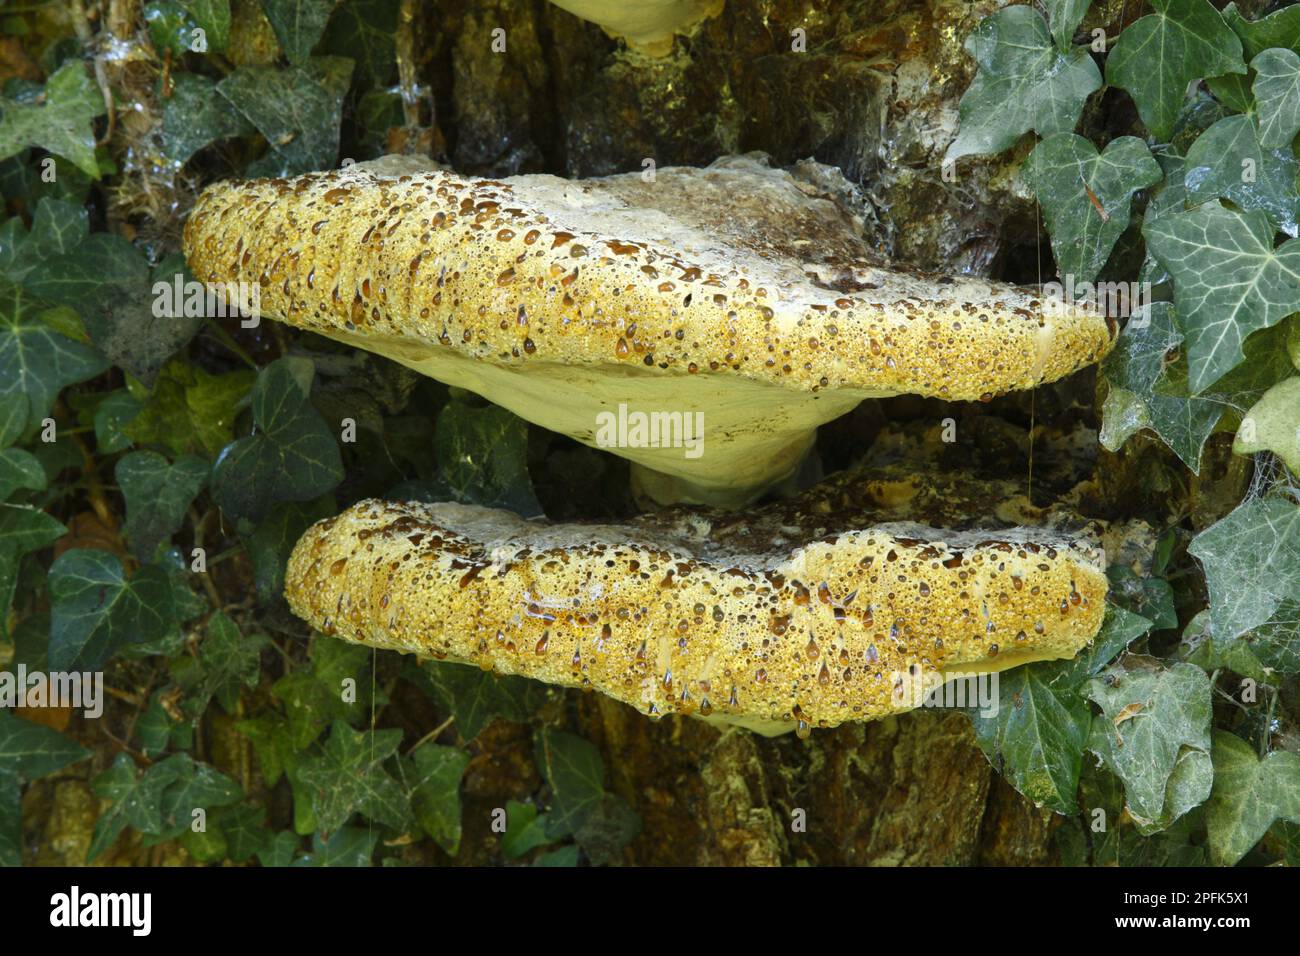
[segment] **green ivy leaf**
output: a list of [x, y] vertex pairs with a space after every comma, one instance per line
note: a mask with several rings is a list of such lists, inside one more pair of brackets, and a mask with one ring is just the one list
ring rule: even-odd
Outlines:
[[[1044, 210], [1060, 277], [1073, 276], [1076, 283], [1093, 282], [1129, 222], [1133, 194], [1160, 181], [1163, 173], [1143, 142], [1135, 137], [1121, 137], [1111, 141], [1100, 155], [1089, 141], [1068, 131], [1045, 137], [1028, 157], [1022, 173]], [[1090, 189], [1105, 209], [1105, 217], [1094, 208], [1086, 189]]]
[[111, 807], [101, 812], [96, 822], [86, 862], [93, 861], [112, 845], [123, 830], [130, 826], [143, 833], [158, 833], [163, 827], [162, 799], [164, 790], [175, 780], [178, 766], [167, 763], [154, 765], [141, 775], [129, 754], [119, 753], [111, 767], [93, 779], [90, 787], [96, 795], [113, 802]]
[[1051, 24], [1051, 33], [1060, 49], [1068, 50], [1072, 44], [1074, 33], [1086, 14], [1092, 0], [1044, 0], [1044, 6], [1048, 12]]
[[313, 850], [294, 862], [292, 866], [315, 867], [366, 867], [370, 865], [380, 835], [362, 827], [346, 827], [327, 837], [317, 833], [313, 838]]
[[416, 821], [423, 831], [451, 856], [458, 854], [461, 838], [461, 807], [459, 793], [460, 780], [470, 759], [469, 754], [456, 748], [427, 743], [418, 748], [412, 757], [404, 762], [412, 810]]
[[143, 405], [121, 430], [132, 441], [140, 445], [159, 444], [166, 446], [176, 456], [193, 453], [215, 456], [232, 440], [235, 421], [256, 381], [256, 375], [246, 369], [214, 376], [177, 358], [164, 366], [150, 390], [136, 382], [134, 399]]
[[51, 604], [50, 668], [57, 670], [99, 670], [122, 646], [162, 639], [172, 629], [174, 613], [171, 584], [165, 571], [156, 565], [146, 565], [128, 579], [117, 556], [99, 550], [75, 549], [63, 553], [49, 569], [49, 588]]
[[272, 841], [272, 833], [265, 827], [266, 809], [246, 804], [240, 804], [230, 808], [221, 814], [219, 822], [226, 839], [228, 858], [235, 863], [243, 863], [268, 850]]
[[1277, 454], [1295, 474], [1300, 474], [1300, 376], [1294, 376], [1270, 388], [1259, 401], [1249, 409], [1234, 440], [1233, 451], [1238, 454], [1250, 454], [1267, 450]]
[[173, 666], [173, 673], [178, 685], [186, 692], [185, 711], [195, 718], [200, 717], [214, 696], [227, 713], [234, 713], [242, 688], [255, 688], [260, 675], [259, 660], [262, 650], [269, 646], [268, 639], [258, 634], [242, 635], [237, 625], [225, 613], [219, 612], [207, 622], [204, 639], [199, 647], [197, 660], [184, 657]]
[[96, 350], [57, 333], [42, 322], [39, 314], [44, 306], [22, 287], [0, 276], [0, 407], [0, 437], [6, 445], [23, 432], [48, 416], [59, 393], [65, 386], [84, 381], [101, 373], [108, 367], [107, 361]]
[[151, 0], [145, 5], [144, 14], [154, 45], [161, 51], [169, 48], [178, 58], [193, 49], [194, 30], [200, 29], [204, 31], [208, 52], [223, 52], [227, 48], [231, 23], [230, 0]]
[[0, 550], [11, 550], [19, 556], [40, 549], [54, 542], [66, 532], [66, 528], [58, 521], [44, 512], [29, 506], [6, 504], [0, 506]]
[[1222, 12], [1223, 19], [1241, 39], [1247, 58], [1252, 59], [1267, 48], [1289, 48], [1300, 53], [1300, 8], [1287, 6], [1255, 21], [1247, 20], [1240, 14], [1235, 2], [1227, 5]]
[[193, 741], [193, 727], [190, 723], [179, 720], [173, 720], [162, 702], [162, 691], [157, 691], [151, 698], [148, 706], [141, 715], [135, 726], [136, 735], [139, 741], [141, 752], [147, 756], [155, 756], [173, 746], [183, 749], [191, 748]]
[[164, 153], [173, 160], [184, 163], [201, 149], [218, 140], [251, 135], [255, 130], [231, 104], [217, 93], [215, 80], [200, 74], [182, 72], [173, 74], [173, 87], [171, 96], [163, 100], [163, 117], [161, 140]]
[[552, 839], [576, 833], [586, 820], [600, 805], [605, 795], [603, 783], [603, 762], [596, 747], [582, 738], [569, 733], [542, 727], [535, 736], [535, 763], [552, 791], [551, 809], [547, 816], [546, 833]]
[[68, 253], [89, 236], [89, 213], [82, 205], [45, 196], [37, 205], [30, 231], [24, 234], [21, 229], [21, 220], [16, 217], [6, 222], [3, 227], [11, 233], [6, 239], [0, 239], [0, 272], [15, 282], [20, 282], [35, 267], [44, 261]]
[[1222, 415], [1224, 407], [1220, 401], [1192, 396], [1187, 385], [1187, 361], [1180, 348], [1183, 338], [1170, 302], [1151, 303], [1146, 321], [1130, 321], [1118, 339], [1116, 347], [1101, 365], [1109, 388], [1102, 407], [1103, 422], [1098, 441], [1110, 451], [1117, 451], [1136, 431], [1150, 429], [1173, 450], [1192, 472], [1198, 475], [1202, 448]]
[[288, 557], [297, 541], [311, 525], [336, 513], [336, 509], [332, 496], [326, 495], [305, 503], [287, 503], [273, 510], [244, 541], [253, 572], [259, 600], [268, 604], [283, 600], [284, 580]]
[[1242, 643], [1253, 657], [1272, 672], [1289, 677], [1300, 673], [1300, 597], [1284, 599], [1269, 621], [1232, 640]]
[[326, 31], [324, 48], [329, 52], [356, 58], [358, 86], [363, 89], [386, 87], [394, 76], [396, 68], [396, 54], [395, 39], [399, 23], [400, 0], [344, 0], [335, 11]]
[[335, 5], [334, 0], [261, 0], [261, 6], [288, 60], [296, 66], [300, 66], [310, 58], [311, 51], [322, 35]]
[[1091, 646], [1069, 661], [1035, 663], [1000, 673], [997, 705], [990, 714], [972, 707], [968, 712], [981, 750], [1016, 789], [1035, 802], [1061, 813], [1074, 813], [1083, 752], [1091, 726], [1091, 711], [1081, 692], [1082, 685], [1133, 641], [1150, 629], [1151, 621], [1109, 604], [1101, 629]]
[[209, 467], [203, 459], [193, 456], [184, 456], [170, 464], [162, 455], [149, 451], [139, 451], [123, 456], [115, 465], [115, 475], [126, 502], [125, 532], [134, 553], [142, 562], [152, 560], [160, 550], [181, 527], [189, 506], [206, 483]]
[[965, 48], [981, 68], [960, 102], [960, 131], [944, 157], [947, 163], [967, 155], [997, 153], [1013, 145], [1024, 133], [1033, 130], [1044, 136], [1073, 129], [1081, 113], [1086, 98], [1102, 86], [1101, 74], [1085, 48], [1073, 48], [1063, 52], [1054, 45], [1046, 23], [1037, 11], [1028, 6], [1008, 6], [981, 21], [965, 42]]
[[1251, 61], [1251, 69], [1256, 73], [1252, 89], [1258, 108], [1260, 127], [1260, 144], [1267, 148], [1289, 148], [1300, 130], [1300, 55], [1289, 49], [1267, 49]]
[[100, 172], [95, 156], [95, 136], [92, 123], [95, 118], [105, 113], [104, 97], [78, 57], [62, 65], [48, 80], [40, 94], [22, 102], [0, 97], [0, 160], [9, 157], [30, 146], [39, 147], [69, 160], [90, 177], [98, 179]]
[[263, 369], [252, 392], [252, 411], [256, 432], [223, 448], [213, 467], [211, 486], [212, 496], [228, 515], [258, 523], [276, 502], [307, 501], [333, 489], [343, 478], [342, 462], [335, 436], [313, 407], [287, 360], [280, 359]]
[[1300, 506], [1282, 497], [1248, 499], [1221, 520], [1196, 536], [1188, 550], [1199, 559], [1204, 569], [1210, 601], [1210, 620], [1215, 641], [1226, 641], [1270, 621], [1284, 601], [1296, 595], [1296, 581], [1300, 579]]
[[1246, 73], [1241, 42], [1208, 0], [1150, 0], [1154, 13], [1140, 19], [1125, 29], [1109, 53], [1106, 65], [1106, 82], [1130, 92], [1146, 127], [1157, 140], [1169, 140], [1189, 85], [1195, 80], [1231, 73]]
[[0, 504], [6, 501], [18, 490], [42, 491], [47, 485], [47, 477], [38, 459], [25, 450], [17, 448], [0, 449]]
[[1143, 830], [1162, 830], [1209, 796], [1213, 776], [1210, 755], [1211, 688], [1207, 674], [1194, 664], [1178, 663], [1167, 669], [1147, 659], [1113, 667], [1087, 685], [1087, 696], [1101, 707], [1105, 720], [1094, 722], [1094, 749], [1124, 782], [1128, 812]]
[[539, 815], [537, 808], [531, 804], [526, 804], [511, 800], [506, 805], [507, 822], [505, 831], [501, 838], [501, 850], [506, 859], [517, 859], [534, 849], [552, 842], [546, 833], [547, 819], [545, 814]]
[[331, 167], [337, 162], [343, 99], [349, 86], [352, 62], [343, 58], [320, 57], [309, 60], [306, 66], [281, 69], [258, 66], [242, 66], [217, 84], [217, 91], [263, 135], [271, 146], [271, 150], [255, 170], [258, 174], [287, 176]]
[[526, 720], [537, 707], [536, 695], [541, 691], [536, 682], [518, 676], [498, 676], [475, 667], [454, 663], [428, 660], [407, 673], [425, 686], [455, 717], [457, 730], [464, 741], [472, 741], [491, 719], [499, 716], [517, 723]]
[[1220, 120], [1197, 139], [1187, 152], [1184, 169], [1185, 185], [1188, 201], [1194, 204], [1205, 203], [1217, 198], [1226, 198], [1244, 210], [1260, 210], [1266, 213], [1275, 229], [1296, 236], [1300, 196], [1296, 191], [1296, 176], [1300, 165], [1287, 149], [1265, 150], [1260, 143], [1258, 128], [1252, 116], [1236, 115]]
[[172, 778], [162, 794], [160, 802], [160, 825], [155, 829], [147, 830], [146, 846], [177, 838], [191, 829], [194, 809], [203, 809], [211, 821], [211, 810], [237, 803], [243, 795], [239, 786], [234, 780], [207, 764], [195, 761], [189, 754], [175, 754], [153, 767], [150, 772], [164, 773]]
[[1300, 824], [1300, 755], [1284, 751], [1273, 751], [1260, 760], [1246, 742], [1226, 731], [1216, 731], [1213, 736], [1214, 783], [1206, 818], [1209, 843], [1214, 864], [1233, 866], [1262, 838], [1274, 821], [1281, 819]]
[[51, 728], [13, 716], [4, 709], [0, 709], [0, 773], [11, 773], [19, 782], [34, 780], [90, 757], [90, 751]]
[[477, 407], [453, 400], [439, 413], [435, 437], [435, 450], [446, 492], [456, 501], [512, 510], [524, 518], [542, 515], [542, 508], [536, 497], [527, 468], [528, 423], [498, 406]]
[[321, 757], [304, 761], [298, 772], [298, 780], [310, 790], [318, 826], [327, 832], [336, 831], [355, 811], [400, 832], [410, 825], [411, 817], [408, 796], [400, 785], [383, 767], [383, 762], [396, 753], [402, 737], [400, 729], [356, 731], [340, 719], [334, 723]]
[[1177, 315], [1186, 335], [1190, 365], [1189, 386], [1195, 395], [1243, 361], [1242, 343], [1251, 332], [1275, 325], [1292, 312], [1300, 298], [1300, 240], [1293, 239], [1274, 250], [1272, 229], [1263, 211], [1238, 212], [1212, 202], [1185, 212], [1163, 216], [1143, 229], [1151, 251], [1174, 277]]

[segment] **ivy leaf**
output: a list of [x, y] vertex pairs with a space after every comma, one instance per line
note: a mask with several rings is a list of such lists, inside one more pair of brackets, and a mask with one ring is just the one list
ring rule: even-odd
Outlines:
[[60, 522], [44, 512], [28, 506], [6, 504], [0, 506], [0, 550], [11, 550], [16, 554], [21, 555], [46, 547], [64, 534], [67, 530]]
[[326, 495], [305, 503], [286, 503], [271, 512], [244, 541], [252, 569], [259, 599], [266, 604], [283, 600], [283, 586], [288, 557], [297, 541], [311, 525], [336, 513], [336, 508], [332, 496]]
[[235, 420], [256, 380], [255, 373], [243, 369], [214, 376], [177, 358], [164, 366], [150, 389], [135, 382], [132, 396], [138, 404], [138, 412], [122, 426], [124, 435], [137, 444], [163, 444], [175, 455], [194, 453], [215, 456], [232, 440]]
[[1268, 450], [1278, 455], [1294, 473], [1300, 474], [1300, 376], [1294, 376], [1270, 388], [1264, 395], [1247, 413], [1233, 443], [1233, 451], [1238, 454], [1248, 454]]
[[1271, 671], [1289, 677], [1300, 673], [1300, 596], [1282, 601], [1270, 620], [1235, 639], [1245, 646], [1254, 658]]
[[49, 661], [52, 670], [99, 670], [123, 645], [160, 640], [172, 629], [174, 613], [171, 583], [164, 569], [156, 565], [143, 566], [128, 580], [117, 556], [99, 550], [75, 549], [63, 553], [49, 569], [49, 590], [52, 604]]
[[1194, 664], [1178, 663], [1168, 668], [1145, 661], [1128, 666], [1114, 666], [1088, 684], [1087, 696], [1101, 707], [1105, 719], [1094, 724], [1095, 748], [1124, 783], [1127, 809], [1141, 829], [1162, 830], [1209, 796], [1213, 775], [1210, 758], [1211, 689], [1207, 674]]
[[312, 49], [320, 39], [335, 5], [334, 0], [261, 0], [261, 7], [289, 61], [299, 67], [309, 58]]
[[162, 455], [149, 451], [131, 452], [120, 459], [115, 466], [115, 475], [126, 502], [125, 532], [134, 553], [141, 561], [150, 561], [180, 528], [188, 508], [206, 482], [209, 468], [205, 460], [192, 456], [183, 456], [170, 464]]
[[22, 434], [27, 428], [47, 417], [60, 391], [66, 386], [87, 380], [103, 372], [109, 366], [104, 357], [94, 349], [55, 332], [40, 320], [41, 303], [22, 287], [0, 276], [0, 404], [6, 407], [0, 419], [13, 418], [1, 431], [10, 437]]
[[395, 37], [398, 29], [400, 4], [399, 0], [344, 0], [338, 7], [330, 21], [325, 36], [325, 49], [330, 52], [357, 58], [357, 85], [364, 90], [387, 86], [396, 69]]
[[334, 722], [321, 757], [304, 761], [298, 771], [298, 780], [311, 791], [312, 802], [319, 827], [327, 832], [336, 831], [355, 811], [401, 832], [411, 821], [408, 798], [401, 786], [382, 766], [384, 761], [395, 753], [401, 741], [402, 732], [396, 729], [355, 731], [342, 720]]
[[1288, 48], [1300, 52], [1300, 8], [1287, 6], [1257, 20], [1245, 20], [1234, 2], [1227, 5], [1222, 12], [1223, 18], [1241, 40], [1248, 59], [1256, 56], [1268, 48]]
[[85, 206], [45, 196], [38, 203], [29, 233], [21, 233], [21, 220], [15, 217], [4, 224], [14, 233], [6, 240], [0, 238], [0, 271], [14, 282], [20, 282], [36, 266], [45, 260], [59, 256], [73, 249], [89, 236], [89, 215]]
[[239, 803], [222, 813], [219, 822], [226, 839], [228, 858], [235, 863], [243, 863], [268, 850], [272, 840], [271, 832], [264, 826], [267, 814], [265, 808]]
[[175, 838], [191, 829], [194, 810], [201, 809], [207, 812], [236, 803], [243, 795], [240, 787], [234, 780], [207, 764], [196, 761], [188, 754], [175, 754], [151, 768], [151, 772], [164, 772], [172, 778], [163, 792], [159, 803], [160, 823], [156, 829], [146, 831], [150, 837], [145, 844], [152, 845]]
[[143, 833], [157, 833], [163, 826], [162, 803], [163, 792], [176, 778], [177, 766], [165, 763], [152, 766], [141, 775], [129, 754], [120, 753], [110, 768], [93, 779], [91, 789], [99, 797], [113, 801], [112, 806], [101, 813], [96, 821], [86, 862], [93, 861], [112, 845], [122, 831], [130, 826]]
[[534, 849], [552, 842], [546, 833], [547, 815], [539, 815], [537, 808], [531, 804], [526, 804], [511, 800], [506, 804], [507, 826], [501, 838], [501, 851], [507, 859], [515, 860]]
[[1297, 235], [1297, 214], [1300, 209], [1300, 195], [1296, 191], [1296, 176], [1300, 166], [1288, 149], [1265, 150], [1260, 143], [1258, 128], [1252, 116], [1234, 115], [1223, 119], [1213, 125], [1192, 144], [1186, 155], [1184, 178], [1188, 201], [1197, 205], [1220, 197], [1229, 200], [1244, 210], [1263, 210], [1276, 230]]
[[1282, 497], [1248, 499], [1221, 520], [1196, 536], [1188, 550], [1200, 560], [1204, 570], [1210, 601], [1210, 621], [1216, 641], [1227, 641], [1270, 621], [1284, 600], [1295, 597], [1296, 581], [1300, 579], [1300, 506]]
[[47, 775], [90, 756], [90, 752], [69, 738], [48, 727], [13, 716], [5, 710], [0, 709], [0, 773], [12, 773], [18, 781], [29, 781]]
[[230, 0], [151, 0], [145, 5], [144, 16], [153, 42], [160, 52], [168, 48], [178, 57], [192, 51], [196, 29], [203, 29], [208, 51], [223, 52], [227, 46], [231, 23]]
[[972, 709], [968, 712], [981, 750], [1017, 790], [1038, 804], [1062, 813], [1075, 813], [1079, 777], [1091, 723], [1091, 710], [1080, 692], [1083, 684], [1152, 625], [1147, 619], [1109, 604], [1101, 629], [1091, 646], [1069, 661], [1035, 663], [999, 673], [997, 706], [984, 710]]
[[1161, 142], [1169, 139], [1189, 85], [1195, 80], [1230, 73], [1246, 73], [1241, 42], [1208, 0], [1150, 0], [1154, 13], [1140, 19], [1125, 29], [1107, 56], [1106, 77], [1108, 84], [1127, 90], [1136, 102], [1139, 114], [1152, 135]]
[[21, 489], [35, 491], [43, 490], [47, 484], [47, 477], [38, 460], [27, 451], [17, 448], [0, 449], [0, 503], [7, 501], [15, 491]]
[[216, 92], [216, 81], [199, 73], [179, 72], [172, 75], [173, 86], [171, 96], [163, 100], [163, 119], [161, 133], [161, 142], [164, 153], [173, 160], [184, 163], [201, 149], [218, 140], [251, 135], [255, 130], [231, 104]]
[[1292, 312], [1300, 298], [1300, 239], [1291, 239], [1275, 250], [1272, 246], [1273, 230], [1262, 211], [1239, 212], [1212, 202], [1185, 212], [1163, 216], [1143, 229], [1150, 249], [1174, 278], [1177, 314], [1186, 334], [1190, 366], [1189, 385], [1193, 394], [1199, 393], [1243, 360], [1242, 343], [1251, 332], [1275, 325]]
[[1101, 367], [1109, 387], [1102, 408], [1103, 422], [1098, 438], [1103, 447], [1116, 452], [1137, 430], [1150, 429], [1175, 452], [1193, 473], [1198, 474], [1202, 448], [1225, 409], [1220, 401], [1192, 396], [1187, 386], [1187, 361], [1180, 347], [1184, 338], [1170, 302], [1157, 302], [1150, 305], [1146, 321], [1130, 321]]
[[343, 478], [342, 460], [334, 434], [311, 405], [288, 360], [280, 359], [263, 369], [252, 391], [252, 411], [256, 432], [223, 448], [212, 469], [211, 493], [224, 512], [235, 518], [246, 518], [255, 523], [261, 520], [275, 503], [287, 501], [307, 501], [333, 489]]
[[1044, 6], [1048, 12], [1051, 23], [1051, 33], [1060, 49], [1066, 50], [1070, 49], [1075, 31], [1090, 7], [1091, 0], [1044, 0]]
[[292, 866], [315, 867], [362, 867], [369, 866], [380, 835], [363, 827], [346, 827], [328, 836], [317, 834], [313, 837], [313, 850], [294, 862]]
[[272, 148], [256, 172], [286, 176], [331, 167], [337, 162], [343, 99], [350, 81], [352, 62], [346, 59], [325, 57], [311, 59], [306, 66], [281, 69], [259, 66], [243, 66], [228, 75], [217, 86], [217, 91], [264, 136]]
[[[1045, 137], [1027, 158], [1022, 175], [1034, 191], [1045, 212], [1060, 277], [1073, 276], [1076, 283], [1093, 282], [1129, 222], [1131, 201], [1135, 192], [1161, 181], [1162, 171], [1143, 142], [1132, 136], [1113, 139], [1100, 154], [1089, 141], [1068, 131]], [[1090, 189], [1105, 209], [1106, 217], [1097, 211], [1086, 190]]]
[[1253, 59], [1250, 65], [1255, 74], [1252, 90], [1258, 107], [1261, 145], [1267, 148], [1289, 148], [1300, 128], [1300, 55], [1289, 49], [1268, 49]]
[[470, 759], [469, 754], [456, 748], [427, 743], [419, 747], [404, 764], [409, 774], [408, 780], [412, 810], [416, 821], [424, 832], [450, 855], [457, 855], [461, 839], [461, 807], [459, 793], [460, 780]]
[[204, 638], [199, 646], [198, 658], [182, 658], [172, 670], [178, 685], [189, 695], [184, 705], [187, 713], [196, 718], [202, 715], [212, 697], [216, 697], [227, 714], [235, 711], [242, 688], [255, 688], [260, 675], [259, 660], [261, 652], [270, 643], [260, 634], [242, 635], [237, 625], [224, 613], [218, 612], [207, 623]]
[[477, 407], [454, 400], [439, 413], [435, 435], [435, 450], [446, 492], [456, 501], [512, 510], [524, 518], [542, 515], [527, 468], [527, 446], [528, 426], [522, 419], [497, 406]]
[[960, 131], [944, 157], [947, 163], [967, 155], [997, 153], [1013, 145], [1024, 133], [1033, 130], [1044, 136], [1073, 129], [1081, 113], [1086, 98], [1102, 86], [1101, 74], [1085, 48], [1073, 48], [1063, 52], [1054, 45], [1046, 23], [1037, 11], [1028, 6], [1008, 6], [981, 21], [965, 42], [965, 49], [979, 63], [979, 71], [960, 101]]
[[457, 730], [464, 741], [471, 741], [491, 719], [498, 716], [517, 722], [525, 721], [537, 707], [534, 697], [538, 690], [536, 682], [517, 676], [498, 676], [473, 666], [428, 660], [422, 663], [418, 669], [408, 673], [424, 684], [455, 717]]
[[535, 762], [552, 791], [551, 809], [547, 817], [546, 832], [549, 837], [556, 838], [576, 833], [605, 797], [603, 782], [603, 762], [596, 747], [582, 738], [570, 733], [543, 728], [535, 736]]
[[100, 171], [95, 158], [95, 136], [92, 123], [95, 118], [105, 113], [104, 97], [78, 57], [63, 64], [48, 80], [42, 92], [24, 102], [0, 97], [0, 159], [8, 158], [33, 145], [65, 158], [90, 177], [98, 179]]
[[1285, 751], [1273, 751], [1260, 760], [1246, 742], [1226, 731], [1216, 731], [1213, 736], [1214, 783], [1206, 818], [1208, 837], [1213, 862], [1218, 865], [1234, 865], [1262, 838], [1274, 821], [1281, 819], [1300, 824], [1300, 755]]

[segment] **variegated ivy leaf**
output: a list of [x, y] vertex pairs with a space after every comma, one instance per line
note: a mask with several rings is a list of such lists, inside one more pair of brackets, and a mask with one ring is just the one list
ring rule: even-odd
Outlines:
[[1274, 751], [1259, 759], [1249, 744], [1227, 731], [1216, 731], [1213, 736], [1212, 758], [1215, 770], [1214, 785], [1207, 812], [1207, 833], [1213, 861], [1219, 865], [1234, 865], [1265, 835], [1275, 820], [1282, 819], [1300, 823], [1300, 755], [1284, 751]]
[[[1129, 136], [1112, 140], [1100, 154], [1090, 141], [1069, 132], [1048, 136], [1030, 153], [1022, 172], [1043, 207], [1060, 277], [1073, 276], [1076, 283], [1093, 282], [1129, 222], [1131, 198], [1139, 190], [1153, 185], [1161, 179], [1161, 170], [1142, 140]], [[1103, 212], [1094, 207], [1093, 197], [1101, 204]]]
[[1250, 62], [1256, 75], [1252, 89], [1258, 109], [1260, 128], [1260, 143], [1267, 148], [1289, 148], [1300, 128], [1300, 56], [1290, 49], [1267, 49]]
[[1124, 30], [1109, 54], [1106, 65], [1107, 82], [1128, 91], [1136, 103], [1140, 116], [1152, 135], [1162, 141], [1168, 140], [1190, 84], [1195, 80], [1229, 73], [1241, 74], [1246, 72], [1241, 42], [1208, 0], [1151, 0], [1152, 14], [1142, 18]]
[[1063, 52], [1054, 44], [1044, 18], [1030, 6], [1009, 6], [982, 20], [967, 39], [964, 47], [981, 68], [960, 102], [961, 129], [945, 155], [946, 163], [967, 155], [997, 153], [1013, 145], [1020, 136], [1032, 129], [1042, 135], [1073, 130], [1088, 96], [1101, 87], [1101, 75], [1086, 49], [1076, 48]]
[[1263, 211], [1234, 211], [1212, 202], [1185, 212], [1167, 215], [1145, 225], [1144, 232], [1150, 250], [1174, 278], [1176, 311], [1186, 334], [1190, 367], [1189, 385], [1193, 394], [1199, 393], [1243, 361], [1242, 343], [1251, 332], [1275, 325], [1295, 310], [1300, 300], [1300, 240], [1292, 239], [1275, 249], [1273, 245], [1273, 229]]

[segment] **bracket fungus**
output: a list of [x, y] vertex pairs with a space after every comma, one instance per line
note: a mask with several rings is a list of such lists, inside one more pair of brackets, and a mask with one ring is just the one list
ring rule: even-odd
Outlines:
[[[614, 526], [549, 524], [478, 506], [364, 501], [310, 529], [291, 553], [285, 589], [292, 610], [323, 632], [354, 642], [460, 662], [556, 684], [597, 690], [651, 715], [690, 714], [770, 734], [877, 718], [919, 706], [917, 688], [930, 688], [956, 675], [978, 675], [1037, 660], [1071, 657], [1094, 637], [1103, 618], [1107, 585], [1104, 554], [1089, 524], [1065, 512], [1028, 510], [1039, 526], [973, 527], [954, 512], [970, 499], [1012, 502], [1011, 482], [988, 483], [963, 495], [942, 479], [885, 471], [843, 474], [794, 497], [741, 514], [677, 507]], [[937, 530], [932, 523], [958, 520], [964, 530]]]
[[[663, 426], [647, 440], [621, 439], [608, 449], [631, 459], [639, 489], [654, 500], [740, 507], [794, 474], [820, 426], [867, 398], [909, 394], [953, 400], [983, 399], [1060, 378], [1105, 356], [1116, 334], [1114, 321], [1081, 305], [1056, 302], [1008, 284], [903, 271], [883, 265], [862, 237], [861, 222], [826, 188], [827, 175], [799, 177], [743, 155], [702, 168], [670, 168], [577, 181], [536, 174], [497, 180], [466, 177], [392, 157], [296, 178], [217, 183], [204, 192], [185, 226], [184, 248], [193, 272], [202, 282], [258, 284], [261, 313], [389, 357], [446, 383], [469, 389], [539, 425], [601, 448], [602, 416], [626, 413]], [[683, 447], [677, 429], [703, 415], [703, 453]]]
[[664, 56], [671, 52], [675, 33], [689, 33], [695, 25], [721, 12], [725, 0], [640, 0], [632, 4], [624, 0], [551, 0], [555, 5], [583, 19], [599, 24], [608, 34], [625, 40], [631, 49], [652, 56]]

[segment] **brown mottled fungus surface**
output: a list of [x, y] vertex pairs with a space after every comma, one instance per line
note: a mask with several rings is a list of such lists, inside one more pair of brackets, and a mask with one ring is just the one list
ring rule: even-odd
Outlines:
[[654, 498], [737, 507], [793, 474], [820, 426], [866, 398], [907, 393], [953, 400], [975, 400], [1052, 381], [1098, 360], [1110, 349], [1116, 327], [1094, 311], [1047, 302], [1022, 289], [980, 280], [916, 274], [882, 267], [860, 237], [860, 222], [813, 184], [747, 157], [734, 157], [704, 169], [678, 168], [576, 181], [536, 174], [499, 181], [466, 178], [445, 170], [412, 171], [412, 163], [392, 158], [299, 178], [220, 183], [206, 190], [186, 224], [184, 246], [191, 268], [206, 283], [257, 283], [262, 313], [387, 356], [433, 377], [478, 393], [531, 421], [595, 446], [601, 412], [703, 414], [704, 450], [694, 458], [682, 446], [610, 448], [644, 467], [641, 487]]
[[595, 689], [653, 715], [691, 713], [771, 732], [876, 718], [915, 707], [914, 689], [939, 674], [991, 672], [1035, 660], [1071, 657], [1094, 637], [1102, 620], [1107, 589], [1103, 553], [1090, 527], [1078, 520], [1029, 508], [1042, 527], [942, 529], [893, 517], [952, 517], [953, 502], [969, 498], [944, 482], [885, 470], [847, 475], [743, 516], [694, 508], [676, 508], [616, 526], [551, 525], [476, 506], [365, 501], [309, 530], [292, 553], [285, 587], [292, 610], [325, 633], [356, 642], [467, 663], [560, 685]]

